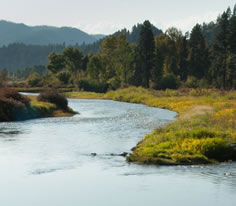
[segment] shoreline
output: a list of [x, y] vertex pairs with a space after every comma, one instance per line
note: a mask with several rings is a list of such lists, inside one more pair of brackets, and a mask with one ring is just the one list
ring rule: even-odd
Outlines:
[[[152, 133], [148, 134], [134, 147], [132, 152], [127, 156], [126, 160], [131, 163], [159, 165], [185, 165], [210, 164], [219, 162], [236, 161], [236, 134], [235, 130], [236, 124], [236, 92], [226, 92], [223, 97], [219, 91], [208, 90], [204, 89], [200, 90], [192, 90], [186, 95], [174, 90], [160, 91], [153, 91], [141, 88], [131, 87], [126, 89], [121, 89], [103, 94], [88, 92], [72, 92], [66, 93], [67, 98], [98, 99], [109, 99], [117, 101], [143, 104], [149, 106], [170, 110], [178, 113], [175, 120], [163, 127], [155, 129]], [[226, 121], [232, 116], [232, 120]], [[232, 112], [227, 114], [230, 110]]]

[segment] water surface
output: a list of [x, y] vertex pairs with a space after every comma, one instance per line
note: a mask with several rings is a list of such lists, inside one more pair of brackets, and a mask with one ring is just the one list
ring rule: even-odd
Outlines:
[[[212, 166], [192, 166], [164, 167], [135, 165], [126, 163], [124, 157], [110, 155], [111, 153], [116, 154], [127, 152], [141, 140], [145, 134], [149, 133], [155, 128], [173, 120], [176, 114], [175, 112], [140, 105], [103, 100], [69, 100], [70, 106], [81, 114], [71, 117], [41, 119], [12, 123], [0, 123], [0, 205], [5, 206], [120, 206], [153, 206], [194, 205], [236, 206], [236, 164], [223, 164]], [[90, 154], [97, 153], [96, 157]]]

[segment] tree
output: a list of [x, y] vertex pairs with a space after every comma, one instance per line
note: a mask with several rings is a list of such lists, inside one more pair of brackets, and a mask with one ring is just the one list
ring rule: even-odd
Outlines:
[[102, 80], [101, 76], [103, 72], [103, 66], [100, 58], [99, 57], [98, 53], [97, 55], [93, 55], [93, 56], [89, 58], [88, 66], [87, 67], [87, 71], [90, 78], [91, 79], [99, 81], [103, 81]]
[[61, 71], [63, 72], [59, 72], [56, 77], [57, 77], [59, 81], [63, 82], [65, 85], [68, 84], [69, 81], [71, 77], [71, 74], [67, 71]]
[[188, 56], [188, 49], [186, 37], [183, 37], [181, 40], [181, 44], [179, 45], [178, 56], [178, 61], [179, 73], [181, 80], [186, 80], [188, 75], [188, 64], [187, 60]]
[[236, 5], [235, 5], [233, 14], [230, 20], [229, 21], [229, 44], [230, 52], [236, 54]]
[[160, 45], [158, 45], [159, 41], [158, 43], [159, 38], [156, 37], [155, 42], [156, 47], [155, 50], [155, 60], [154, 64], [155, 64], [152, 70], [152, 79], [155, 84], [154, 88], [155, 86], [157, 89], [157, 86], [160, 82], [162, 78], [163, 74], [164, 64], [165, 58], [164, 54]]
[[47, 64], [47, 69], [53, 73], [56, 73], [64, 69], [65, 67], [65, 59], [63, 55], [54, 53], [53, 51], [52, 53], [50, 53], [48, 57], [49, 61], [48, 66]]
[[116, 36], [114, 35], [107, 38], [103, 41], [100, 48], [101, 48], [101, 52], [106, 58], [106, 72], [109, 80], [110, 79], [115, 80], [125, 84], [129, 83], [129, 81], [133, 73], [132, 65], [134, 57], [134, 46], [128, 43], [128, 42], [125, 35], [121, 33], [120, 35]]
[[226, 78], [227, 84], [229, 89], [235, 89], [236, 87], [236, 54], [232, 55], [230, 55], [227, 59], [227, 63]]
[[82, 70], [83, 59], [83, 55], [82, 52], [80, 52], [78, 48], [75, 48], [70, 46], [65, 49], [62, 54], [65, 60], [65, 64], [68, 69], [77, 77], [78, 74], [80, 70]]
[[3, 69], [0, 73], [0, 88], [5, 86], [6, 82], [7, 82], [8, 74], [7, 70], [5, 69]]
[[228, 8], [227, 12], [224, 12], [218, 19], [219, 29], [220, 29], [216, 37], [215, 44], [214, 42], [213, 59], [213, 65], [211, 69], [211, 73], [219, 76], [215, 76], [213, 77], [217, 79], [219, 83], [218, 84], [222, 86], [220, 87], [226, 88], [226, 83], [227, 63], [227, 59], [229, 55], [230, 44], [229, 43], [229, 33], [230, 35], [229, 28], [229, 21], [231, 13], [231, 12]]
[[206, 47], [205, 39], [204, 38], [201, 29], [201, 27], [198, 23], [192, 30], [190, 35], [189, 44], [189, 54], [188, 58], [189, 64], [189, 71], [192, 76], [194, 76], [199, 79], [203, 78], [208, 72], [208, 67], [209, 63], [208, 62], [208, 50]]
[[126, 84], [128, 83], [130, 78], [133, 74], [133, 69], [132, 64], [134, 56], [134, 47], [131, 46], [128, 42], [125, 36], [125, 35], [122, 34], [117, 37], [117, 47], [115, 51], [115, 57], [116, 55], [115, 62], [117, 66], [116, 70], [116, 74], [118, 75], [121, 82]]
[[141, 72], [140, 75], [143, 75], [143, 79], [142, 84], [144, 87], [149, 88], [149, 83], [151, 75], [151, 71], [153, 67], [154, 61], [154, 48], [155, 50], [154, 38], [151, 25], [149, 21], [145, 21], [142, 26], [141, 28], [139, 41], [138, 48], [137, 53], [138, 51], [138, 56], [140, 64], [138, 70], [142, 70], [139, 72]]

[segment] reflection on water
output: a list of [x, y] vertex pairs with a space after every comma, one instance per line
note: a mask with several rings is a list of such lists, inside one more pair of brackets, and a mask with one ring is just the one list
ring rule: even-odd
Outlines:
[[129, 164], [125, 162], [125, 158], [117, 155], [129, 151], [134, 146], [148, 133], [158, 126], [165, 124], [174, 119], [176, 113], [169, 111], [140, 105], [101, 100], [70, 100], [69, 104], [74, 110], [79, 111], [80, 115], [70, 117], [39, 119], [13, 123], [0, 123], [0, 204], [6, 206], [75, 206], [80, 205], [91, 206], [95, 205], [110, 206], [133, 205], [137, 206], [176, 205], [202, 205], [227, 206], [236, 205], [236, 163], [227, 163], [215, 165], [165, 167], [161, 166], [146, 166]]

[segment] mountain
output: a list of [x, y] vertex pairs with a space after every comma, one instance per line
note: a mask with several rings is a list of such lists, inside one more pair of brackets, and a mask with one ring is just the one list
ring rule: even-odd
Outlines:
[[97, 40], [98, 40], [102, 39], [106, 37], [106, 35], [100, 34], [91, 34], [91, 36], [92, 36]]
[[4, 20], [0, 20], [0, 47], [8, 45], [12, 43], [23, 43], [27, 45], [40, 45], [57, 44], [61, 44], [65, 43], [67, 45], [79, 45], [83, 43], [87, 44], [91, 44], [99, 39], [104, 37], [104, 35], [91, 35], [78, 29], [70, 27], [63, 27], [57, 28], [59, 27], [45, 26], [28, 26], [24, 24], [20, 24], [6, 21]]
[[[17, 24], [11, 23], [4, 21], [0, 21], [0, 71], [5, 68], [10, 72], [16, 72], [17, 70], [21, 70], [28, 67], [32, 67], [35, 65], [41, 65], [45, 66], [48, 62], [48, 55], [52, 52], [61, 53], [68, 44], [73, 45], [78, 48], [86, 55], [89, 53], [98, 53], [100, 45], [105, 37], [104, 35], [89, 35], [77, 29], [66, 27], [59, 28], [46, 26], [42, 26], [30, 27], [23, 24]], [[124, 29], [113, 34], [117, 36], [122, 33], [126, 36], [128, 41], [137, 44], [139, 39], [140, 29], [141, 31], [142, 24], [138, 24], [133, 27], [131, 31]], [[76, 42], [74, 37], [78, 37], [80, 35], [74, 35], [81, 33], [91, 40], [91, 42], [87, 43], [83, 40], [82, 42]], [[152, 25], [152, 28], [154, 35], [158, 35], [162, 33], [162, 31]], [[4, 38], [6, 46], [1, 47]], [[11, 43], [13, 42], [24, 42], [22, 43]], [[57, 41], [61, 38], [61, 42]], [[70, 30], [70, 33], [65, 33]], [[8, 39], [8, 42], [5, 40]]]

